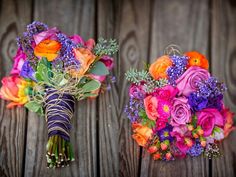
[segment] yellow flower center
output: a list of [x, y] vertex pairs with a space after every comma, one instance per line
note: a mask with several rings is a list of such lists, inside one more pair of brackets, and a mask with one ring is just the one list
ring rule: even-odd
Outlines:
[[165, 131], [163, 135], [165, 136], [163, 137], [168, 137], [169, 135], [168, 131]]
[[169, 106], [168, 105], [164, 105], [163, 108], [163, 109], [165, 112], [169, 112]]

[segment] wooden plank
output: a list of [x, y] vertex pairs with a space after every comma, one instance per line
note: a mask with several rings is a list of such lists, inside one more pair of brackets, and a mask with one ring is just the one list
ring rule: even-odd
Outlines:
[[129, 85], [125, 79], [124, 74], [130, 67], [142, 68], [144, 62], [147, 62], [148, 54], [147, 56], [148, 40], [149, 21], [150, 5], [150, 1], [120, 1], [98, 0], [98, 36], [113, 37], [113, 36], [119, 40], [120, 49], [119, 54], [120, 57], [115, 60], [115, 65], [114, 74], [118, 81], [112, 86], [111, 91], [99, 97], [99, 124], [100, 160], [100, 176], [125, 176], [133, 177], [138, 175], [140, 153], [140, 149], [131, 137], [131, 125], [125, 114], [123, 113], [125, 104], [128, 104], [128, 85]]
[[[0, 100], [0, 109], [0, 176], [8, 177], [12, 176], [16, 177], [20, 177], [24, 172], [24, 160], [25, 144], [26, 124], [27, 116], [25, 108], [14, 108], [10, 110], [6, 108], [7, 101]], [[30, 22], [31, 18], [31, 0], [22, 0], [21, 3], [11, 0], [0, 1], [0, 22], [1, 26], [0, 31], [0, 78], [1, 78], [9, 74], [12, 67], [13, 62], [13, 58], [16, 53], [17, 49], [16, 40], [17, 35], [24, 30], [25, 25]]]
[[[231, 111], [236, 112], [236, 42], [235, 44], [236, 36], [236, 5], [234, 1], [226, 0], [228, 1], [218, 0], [212, 0], [212, 24], [211, 31], [212, 35], [211, 40], [212, 46], [211, 50], [212, 62], [212, 66], [211, 64], [213, 74], [219, 78], [222, 81], [226, 83], [228, 89], [225, 95], [225, 102], [227, 106], [231, 108]], [[222, 152], [223, 156], [217, 159], [212, 160], [212, 175], [215, 177], [231, 177], [236, 176], [236, 170], [235, 172], [236, 162], [236, 132], [234, 131], [223, 143], [220, 147]]]
[[[204, 0], [196, 1], [183, 0], [169, 1], [156, 0], [151, 5], [152, 17], [151, 40], [150, 56], [150, 60], [153, 61], [159, 56], [163, 55], [164, 48], [168, 45], [172, 43], [180, 45], [183, 51], [196, 50], [208, 56], [209, 56], [207, 51], [209, 43], [208, 37], [209, 31], [209, 2]], [[150, 176], [148, 177], [156, 176], [160, 177], [179, 176], [183, 177], [186, 176], [190, 177], [193, 176], [209, 176], [208, 165], [208, 160], [202, 157], [182, 159], [171, 162], [152, 161], [150, 155], [145, 152], [142, 160], [141, 171], [141, 175], [139, 176], [145, 177]]]
[[[119, 133], [119, 120], [118, 113], [119, 111], [117, 105], [119, 97], [117, 92], [117, 88], [115, 84], [111, 84], [111, 90], [99, 96], [98, 105], [98, 125], [99, 131], [98, 129], [99, 153], [99, 174], [103, 177], [118, 176], [119, 168], [119, 148], [118, 143], [119, 137], [117, 136]], [[119, 4], [115, 1], [102, 0], [98, 0], [97, 25], [97, 37], [112, 38], [117, 38], [115, 35], [115, 28], [117, 24], [116, 17]], [[114, 75], [117, 76], [117, 68], [119, 65], [118, 56], [117, 54], [115, 58], [114, 56], [115, 67], [113, 71]]]
[[[71, 131], [71, 139], [75, 152], [75, 162], [71, 163], [70, 167], [55, 170], [46, 168], [46, 159], [45, 155], [46, 151], [45, 149], [47, 140], [46, 125], [44, 118], [38, 118], [34, 113], [30, 113], [28, 128], [27, 145], [25, 172], [26, 176], [46, 176], [63, 176], [73, 177], [82, 176], [88, 177], [97, 176], [97, 144], [96, 135], [97, 131], [96, 126], [96, 101], [85, 100], [80, 102], [76, 106], [76, 111], [73, 120], [73, 127]], [[36, 20], [40, 20], [46, 23], [51, 27], [56, 26], [64, 32], [71, 35], [75, 33], [79, 34], [86, 39], [90, 37], [94, 37], [94, 25], [95, 5], [94, 0], [66, 1], [61, 1], [53, 0], [49, 1], [45, 0], [36, 0], [34, 6], [34, 17]]]

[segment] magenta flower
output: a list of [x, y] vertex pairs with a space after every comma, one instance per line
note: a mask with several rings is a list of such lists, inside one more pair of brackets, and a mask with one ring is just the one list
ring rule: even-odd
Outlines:
[[101, 56], [103, 57], [99, 60], [104, 63], [108, 70], [111, 70], [112, 69], [114, 65], [113, 58], [110, 57], [105, 55], [106, 56]]
[[19, 75], [20, 73], [25, 60], [26, 60], [27, 57], [25, 53], [19, 48], [17, 51], [17, 53], [14, 58], [14, 62], [13, 67], [11, 71], [11, 74], [15, 74]]
[[80, 44], [84, 45], [85, 43], [81, 36], [80, 36], [76, 34], [77, 35], [70, 36], [69, 38], [76, 44]]
[[207, 80], [210, 76], [209, 72], [206, 70], [196, 66], [191, 66], [193, 67], [188, 68], [181, 77], [176, 80], [176, 86], [179, 90], [179, 95], [189, 96], [190, 93], [196, 91], [198, 87], [198, 83], [201, 81]]
[[177, 88], [170, 85], [167, 85], [161, 88], [157, 88], [153, 94], [154, 95], [159, 99], [166, 100], [170, 100], [174, 98], [178, 93], [179, 92]]
[[211, 135], [214, 127], [216, 125], [220, 127], [223, 127], [224, 125], [224, 119], [223, 117], [217, 109], [209, 108], [205, 109], [204, 109], [201, 111], [196, 113], [197, 118], [198, 120], [197, 124], [200, 125], [204, 132], [203, 136], [204, 135], [206, 137]]
[[171, 110], [171, 103], [169, 101], [165, 100], [158, 99], [157, 114], [158, 112], [158, 119], [165, 121], [167, 121], [170, 116]]

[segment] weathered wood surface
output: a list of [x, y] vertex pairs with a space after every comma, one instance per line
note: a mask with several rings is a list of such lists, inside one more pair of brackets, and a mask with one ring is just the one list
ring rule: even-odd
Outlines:
[[[212, 13], [212, 20], [211, 27], [212, 25], [211, 39], [212, 73], [226, 83], [228, 89], [225, 95], [225, 100], [226, 106], [230, 107], [236, 113], [236, 2], [228, 0], [227, 1], [219, 0], [214, 0], [212, 3], [213, 10]], [[215, 177], [219, 177], [236, 176], [236, 132], [234, 131], [223, 143], [220, 147], [223, 151], [223, 155], [221, 158], [212, 160], [212, 175]]]
[[210, 60], [212, 73], [226, 83], [228, 87], [228, 91], [225, 96], [226, 105], [236, 112], [236, 11], [236, 3], [232, 0], [172, 0], [168, 1], [156, 0], [75, 0], [1, 0], [0, 5], [0, 74], [1, 78], [10, 72], [13, 57], [16, 52], [15, 37], [25, 30], [25, 25], [34, 20], [40, 20], [51, 26], [56, 26], [68, 34], [80, 33], [85, 39], [99, 36], [117, 38], [120, 45], [120, 52], [115, 58], [116, 63], [113, 73], [116, 78], [116, 83], [111, 84], [111, 90], [94, 100], [83, 101], [78, 103], [73, 122], [73, 128], [71, 134], [72, 141], [75, 151], [76, 161], [68, 168], [52, 170], [46, 168], [45, 148], [47, 139], [45, 120], [21, 108], [10, 110], [5, 109], [6, 102], [1, 100], [0, 113], [0, 176], [12, 177], [19, 176], [33, 177], [42, 176], [48, 177], [52, 176], [97, 177], [95, 176], [110, 177], [116, 176], [125, 177], [149, 177], [188, 176], [231, 177], [236, 176], [236, 133], [231, 134], [228, 139], [220, 146], [224, 156], [218, 159], [210, 161], [202, 157], [186, 159], [168, 163], [164, 162], [155, 162], [132, 140], [130, 123], [123, 112], [123, 108], [128, 101], [128, 84], [123, 75], [130, 67], [143, 68], [143, 62], [149, 63], [162, 54], [164, 47], [171, 43], [179, 44], [183, 50], [197, 50], [205, 54]]

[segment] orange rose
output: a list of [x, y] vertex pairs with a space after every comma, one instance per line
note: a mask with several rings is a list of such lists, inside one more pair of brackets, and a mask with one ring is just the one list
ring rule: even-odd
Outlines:
[[151, 65], [149, 69], [149, 72], [154, 79], [157, 80], [161, 78], [167, 78], [167, 72], [168, 66], [169, 68], [172, 64], [172, 60], [168, 57], [170, 56], [165, 55], [159, 58], [153, 63]]
[[26, 88], [33, 85], [32, 84], [31, 82], [28, 82], [21, 78], [15, 75], [11, 76], [5, 77], [2, 79], [2, 86], [0, 90], [0, 98], [10, 101], [11, 101], [7, 106], [7, 108], [11, 108], [17, 105], [19, 106], [23, 105], [28, 102], [29, 98], [28, 97], [25, 93]]
[[222, 111], [222, 113], [225, 118], [224, 133], [225, 138], [229, 135], [231, 131], [233, 131], [236, 127], [233, 126], [234, 122], [233, 120], [234, 116], [234, 113], [229, 110], [229, 108], [224, 108]]
[[46, 57], [48, 61], [53, 61], [58, 55], [58, 53], [61, 48], [61, 44], [58, 42], [54, 40], [53, 40], [48, 39], [44, 40], [37, 45], [36, 46], [34, 49], [34, 54], [38, 57]]
[[198, 52], [194, 51], [189, 51], [191, 52], [186, 52], [185, 55], [189, 57], [187, 68], [188, 68], [192, 66], [198, 66], [204, 69], [208, 69], [209, 67], [208, 61], [205, 56]]
[[146, 126], [140, 125], [142, 124], [134, 123], [133, 122], [132, 126], [134, 134], [133, 133], [132, 138], [136, 140], [137, 143], [141, 146], [145, 146], [148, 140], [152, 137], [153, 133], [152, 129]]
[[91, 64], [95, 61], [96, 57], [89, 49], [83, 48], [77, 48], [79, 49], [74, 49], [75, 58], [80, 62], [80, 68], [77, 72], [76, 70], [71, 70], [72, 77], [73, 76], [83, 76], [89, 68]]

